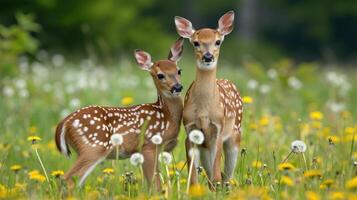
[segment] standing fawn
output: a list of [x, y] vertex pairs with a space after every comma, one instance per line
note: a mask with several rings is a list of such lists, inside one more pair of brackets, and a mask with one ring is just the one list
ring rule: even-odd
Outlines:
[[[196, 71], [196, 77], [186, 94], [183, 113], [183, 121], [187, 134], [196, 129], [203, 131], [205, 139], [203, 144], [199, 146], [200, 155], [200, 159], [211, 183], [216, 182], [221, 182], [221, 156], [223, 148], [225, 158], [224, 175], [224, 182], [232, 178], [234, 171], [236, 165], [241, 134], [240, 132], [243, 108], [242, 107], [242, 101], [238, 91], [233, 83], [227, 80], [221, 79], [216, 79], [216, 69], [220, 48], [225, 36], [233, 30], [234, 12], [230, 11], [223, 15], [219, 20], [217, 29], [202, 28], [196, 31], [189, 20], [176, 16], [175, 21], [177, 32], [181, 37], [188, 38], [194, 47], [195, 55], [197, 64]], [[189, 183], [193, 184], [197, 183], [197, 175], [194, 169]], [[186, 152], [189, 163], [190, 159], [188, 152], [192, 145], [186, 138]], [[210, 184], [210, 188], [214, 189], [212, 184]]]
[[[68, 116], [58, 124], [56, 131], [55, 139], [58, 150], [62, 153], [68, 156], [70, 155], [69, 145], [77, 152], [78, 157], [74, 164], [64, 177], [70, 188], [74, 186], [72, 176], [79, 176], [79, 186], [82, 186], [86, 178], [97, 165], [107, 158], [113, 160], [116, 156], [116, 152], [111, 141], [111, 135], [116, 134], [121, 134], [124, 142], [119, 147], [119, 157], [122, 159], [130, 157], [132, 154], [140, 150], [144, 157], [143, 169], [146, 180], [151, 183], [154, 172], [154, 165], [156, 154], [156, 146], [151, 142], [151, 138], [155, 135], [161, 136], [162, 140], [161, 147], [166, 151], [172, 151], [176, 144], [182, 116], [183, 104], [180, 95], [182, 88], [180, 81], [180, 76], [181, 72], [176, 62], [180, 59], [183, 49], [183, 40], [181, 37], [171, 48], [168, 59], [155, 62], [151, 62], [151, 56], [146, 52], [139, 50], [135, 50], [135, 57], [137, 62], [141, 69], [149, 71], [157, 88], [158, 99], [156, 103], [142, 104], [130, 107], [111, 107], [91, 106], [80, 109]], [[144, 138], [144, 142], [140, 148], [140, 133], [145, 121], [147, 125]], [[160, 188], [160, 182], [157, 176], [156, 181], [158, 189]]]

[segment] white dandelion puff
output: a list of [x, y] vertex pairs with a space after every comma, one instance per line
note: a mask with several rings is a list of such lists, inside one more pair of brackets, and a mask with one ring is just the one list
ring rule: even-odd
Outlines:
[[302, 84], [300, 80], [293, 76], [291, 77], [289, 77], [288, 80], [288, 85], [292, 88], [296, 90], [299, 90], [302, 86]]
[[143, 164], [144, 160], [144, 156], [140, 153], [135, 153], [131, 155], [130, 160], [131, 164], [135, 166], [138, 166]]
[[190, 149], [188, 154], [191, 159], [193, 157], [198, 158], [200, 154], [200, 153], [198, 149], [196, 148], [192, 148]]
[[196, 130], [192, 130], [189, 135], [189, 140], [194, 143], [196, 144], [200, 144], [199, 145], [203, 143], [204, 139], [204, 135], [203, 135], [202, 131], [195, 129]]
[[111, 141], [114, 146], [121, 145], [123, 142], [123, 136], [119, 134], [115, 133], [117, 134], [113, 134], [110, 139], [111, 139]]
[[291, 145], [291, 150], [295, 153], [303, 153], [305, 152], [307, 147], [306, 148], [306, 144], [302, 141], [300, 140], [296, 140], [292, 142]]
[[253, 79], [252, 79], [248, 81], [247, 84], [248, 89], [253, 90], [257, 89], [258, 85], [259, 85], [257, 81]]
[[152, 143], [154, 143], [156, 145], [160, 145], [161, 144], [163, 139], [162, 138], [160, 135], [154, 135], [151, 139]]
[[172, 155], [170, 153], [166, 152], [163, 152], [159, 154], [159, 161], [167, 165], [171, 163], [172, 161]]

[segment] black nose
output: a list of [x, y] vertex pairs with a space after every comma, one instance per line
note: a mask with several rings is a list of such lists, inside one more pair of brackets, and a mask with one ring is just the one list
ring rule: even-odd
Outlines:
[[209, 53], [205, 53], [203, 56], [203, 58], [202, 58], [204, 62], [211, 62], [213, 59], [213, 55]]
[[175, 84], [172, 88], [172, 92], [181, 92], [183, 88], [184, 87], [180, 84], [179, 83]]

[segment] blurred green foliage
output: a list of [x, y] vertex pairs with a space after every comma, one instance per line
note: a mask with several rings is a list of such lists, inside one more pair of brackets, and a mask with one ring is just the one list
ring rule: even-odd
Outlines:
[[236, 10], [236, 24], [234, 32], [227, 37], [223, 47], [224, 51], [223, 58], [235, 63], [242, 62], [248, 55], [260, 61], [266, 61], [270, 62], [282, 57], [291, 57], [303, 61], [321, 60], [326, 61], [339, 61], [354, 60], [357, 53], [357, 45], [349, 45], [357, 42], [357, 1], [351, 0], [340, 1], [326, 0], [297, 1], [293, 0], [225, 0], [221, 1], [211, 0], [183, 1], [175, 0], [171, 1], [161, 0], [103, 0], [99, 1], [89, 0], [32, 0], [4, 0], [0, 9], [0, 23], [9, 26], [16, 23], [14, 16], [15, 12], [31, 13], [35, 15], [38, 22], [43, 29], [36, 37], [41, 41], [41, 48], [55, 52], [61, 52], [67, 57], [79, 58], [85, 56], [91, 57], [92, 59], [113, 63], [113, 59], [119, 55], [126, 56], [139, 47], [159, 56], [167, 54], [167, 47], [178, 37], [176, 33], [173, 19], [176, 14], [191, 20], [195, 28], [209, 27], [216, 28], [219, 17], [228, 10]]
[[40, 31], [40, 26], [34, 22], [34, 17], [31, 15], [26, 15], [19, 13], [15, 15], [17, 23], [8, 27], [6, 27], [0, 24], [0, 77], [6, 75], [15, 75], [18, 70], [17, 64], [21, 55], [25, 53], [31, 54], [36, 52], [39, 44], [38, 40], [31, 33], [36, 33]]

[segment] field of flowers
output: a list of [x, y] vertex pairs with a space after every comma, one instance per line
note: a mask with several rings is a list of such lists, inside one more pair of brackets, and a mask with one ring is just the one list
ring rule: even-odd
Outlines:
[[[184, 145], [185, 131], [181, 129], [178, 146], [173, 151], [172, 158], [158, 164], [164, 191], [159, 193], [149, 189], [143, 182], [140, 167], [131, 165], [130, 160], [108, 160], [97, 166], [83, 187], [68, 191], [63, 180], [63, 173], [74, 163], [75, 155], [68, 159], [57, 151], [54, 141], [54, 129], [60, 119], [79, 108], [89, 105], [123, 106], [147, 102], [155, 102], [156, 92], [150, 76], [144, 71], [139, 70], [133, 62], [123, 61], [115, 66], [99, 66], [88, 60], [84, 60], [77, 64], [67, 63], [61, 55], [55, 55], [49, 58], [45, 56], [40, 62], [29, 63], [24, 58], [19, 65], [20, 73], [17, 77], [2, 78], [0, 85], [0, 199], [151, 199], [312, 199], [357, 199], [357, 148], [355, 143], [357, 130], [357, 69], [342, 69], [337, 66], [322, 67], [315, 63], [303, 63], [295, 66], [289, 59], [279, 61], [268, 66], [252, 61], [244, 62], [240, 67], [223, 62], [218, 70], [218, 76], [232, 80], [239, 89], [244, 101], [243, 128], [243, 138], [234, 179], [225, 183], [215, 193], [208, 190], [205, 173], [201, 170], [199, 177], [200, 184], [194, 186], [187, 192], [186, 184], [188, 175], [185, 160]], [[194, 76], [194, 62], [183, 61], [178, 64], [183, 68], [182, 77], [183, 86], [187, 89]]]

